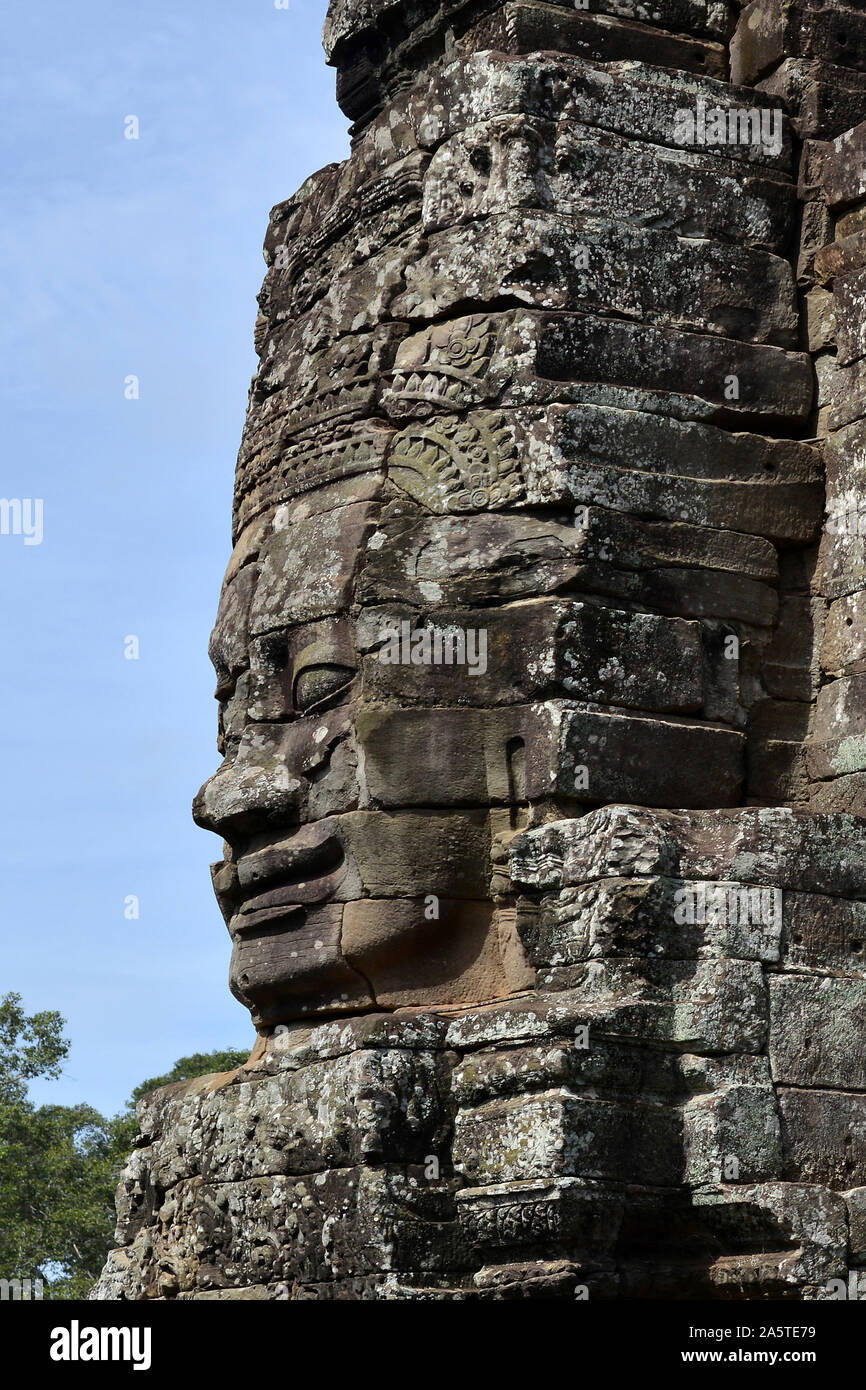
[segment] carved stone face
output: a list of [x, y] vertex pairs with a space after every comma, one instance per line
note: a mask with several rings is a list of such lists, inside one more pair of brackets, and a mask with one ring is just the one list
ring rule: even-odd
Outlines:
[[[237, 543], [225, 581], [211, 651], [218, 677], [223, 765], [195, 799], [196, 821], [222, 835], [228, 850], [213, 878], [234, 945], [230, 984], [259, 1025], [365, 1009], [478, 1003], [528, 988], [534, 979], [517, 930], [517, 901], [507, 871], [507, 842], [528, 823], [614, 801], [682, 807], [737, 802], [743, 736], [701, 722], [706, 707], [736, 718], [736, 701], [713, 628], [693, 619], [648, 613], [648, 605], [692, 614], [726, 610], [728, 586], [698, 527], [680, 527], [673, 537], [603, 506], [575, 506], [573, 453], [596, 432], [618, 456], [628, 446], [619, 412], [603, 406], [493, 409], [517, 354], [532, 347], [533, 322], [507, 313], [441, 323], [394, 342], [373, 334], [314, 353], [284, 344], [264, 363], [248, 420], [238, 475]], [[640, 449], [660, 449], [657, 422], [647, 416]], [[297, 379], [316, 384], [299, 399]]]
[[[528, 820], [529, 803], [556, 797], [555, 718], [547, 696], [556, 677], [554, 651], [585, 605], [554, 598], [553, 592], [575, 574], [581, 535], [574, 527], [514, 513], [434, 514], [410, 497], [431, 486], [431, 458], [439, 447], [467, 447], [433, 426], [417, 430], [392, 465], [408, 482], [398, 501], [381, 499], [382, 479], [327, 484], [266, 513], [243, 533], [227, 573], [212, 643], [225, 763], [195, 799], [196, 820], [224, 837], [229, 852], [214, 874], [216, 892], [233, 940], [231, 987], [262, 1027], [294, 1017], [411, 1004], [479, 1002], [528, 987], [534, 979], [519, 942], [504, 864], [507, 839]], [[491, 481], [476, 475], [473, 495], [461, 485], [460, 502], [483, 506]]]

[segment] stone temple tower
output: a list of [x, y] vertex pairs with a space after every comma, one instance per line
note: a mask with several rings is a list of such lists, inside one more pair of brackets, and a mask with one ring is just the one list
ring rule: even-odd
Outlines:
[[259, 1040], [245, 1068], [158, 1090], [140, 1104], [141, 1137], [118, 1190], [118, 1241], [94, 1296], [129, 1299], [831, 1298], [839, 1282], [866, 1276], [866, 123], [866, 13], [828, 0], [587, 0], [332, 0], [324, 43], [353, 132], [350, 157], [315, 174], [270, 216], [256, 342], [260, 357], [238, 461], [233, 551], [212, 639], [224, 763], [196, 797], [195, 818], [225, 841], [213, 880], [232, 943], [231, 988], [252, 1013]]

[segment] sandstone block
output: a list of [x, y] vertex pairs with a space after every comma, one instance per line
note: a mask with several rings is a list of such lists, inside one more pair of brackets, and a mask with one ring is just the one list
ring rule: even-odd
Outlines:
[[774, 1079], [783, 1085], [812, 1087], [823, 1086], [851, 1090], [866, 1089], [866, 1049], [863, 1044], [866, 997], [866, 981], [831, 978], [799, 978], [783, 976], [770, 980], [770, 1056]]

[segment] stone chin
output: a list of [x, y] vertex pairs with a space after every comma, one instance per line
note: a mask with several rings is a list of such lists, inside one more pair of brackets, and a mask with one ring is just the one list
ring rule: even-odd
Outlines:
[[399, 1007], [472, 1004], [501, 999], [534, 983], [516, 928], [514, 908], [503, 906], [510, 885], [499, 869], [510, 832], [501, 833], [507, 809], [462, 811], [356, 810], [303, 825], [214, 867], [214, 887], [233, 942], [230, 981], [234, 995], [249, 1008], [259, 1029], [297, 1019]]
[[463, 1006], [497, 1000], [532, 987], [534, 980], [514, 925], [514, 914], [496, 909], [492, 903], [427, 898], [414, 899], [366, 899], [308, 907], [297, 905], [275, 910], [273, 918], [235, 933], [229, 980], [233, 994], [249, 1008], [258, 1030], [299, 1019], [405, 1007]]
[[[226, 859], [213, 867], [214, 889], [233, 943], [230, 981], [233, 994], [248, 1007], [259, 1030], [297, 1019], [417, 1006], [466, 1005], [499, 999], [531, 986], [534, 980], [516, 932], [509, 879], [503, 869], [507, 842], [529, 813], [525, 805], [507, 804], [509, 792], [524, 801], [523, 771], [506, 758], [512, 715], [490, 732], [485, 766], [485, 740], [466, 746], [473, 733], [453, 710], [450, 741], [443, 726], [444, 711], [406, 711], [406, 717], [359, 700], [307, 719], [269, 727], [248, 724], [240, 746], [196, 797], [194, 815], [199, 825], [226, 836]], [[331, 752], [312, 769], [296, 755], [299, 746], [314, 742], [303, 726], [336, 730]], [[418, 714], [440, 731], [441, 738], [419, 740]]]

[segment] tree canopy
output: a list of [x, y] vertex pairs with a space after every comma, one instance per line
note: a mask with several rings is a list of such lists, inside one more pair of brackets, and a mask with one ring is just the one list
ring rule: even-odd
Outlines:
[[28, 1083], [37, 1078], [57, 1078], [69, 1051], [65, 1020], [55, 1010], [26, 1015], [19, 994], [12, 992], [0, 999], [0, 1278], [44, 1279], [45, 1297], [64, 1299], [85, 1298], [113, 1244], [115, 1187], [138, 1130], [134, 1105], [145, 1093], [167, 1083], [230, 1069], [246, 1060], [247, 1053], [228, 1049], [180, 1058], [167, 1074], [140, 1082], [134, 1089], [125, 1109], [109, 1119], [87, 1104], [35, 1106], [28, 1098]]

